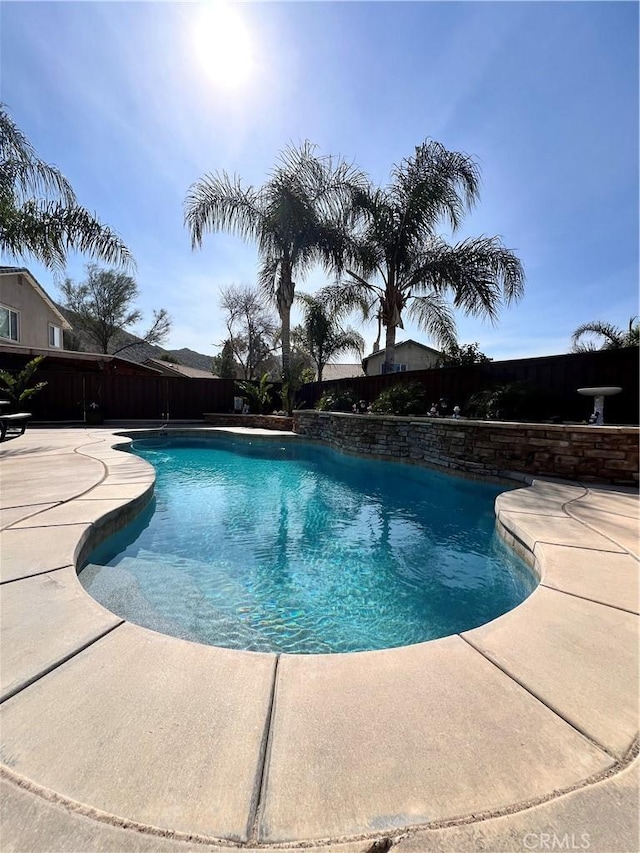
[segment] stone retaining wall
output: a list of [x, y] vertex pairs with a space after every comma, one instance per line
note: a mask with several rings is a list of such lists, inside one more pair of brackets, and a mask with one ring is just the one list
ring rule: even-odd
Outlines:
[[291, 417], [273, 415], [231, 414], [206, 413], [203, 415], [205, 422], [209, 425], [214, 426], [247, 427], [265, 429], [291, 431], [293, 422]]
[[294, 412], [293, 429], [297, 434], [323, 441], [340, 450], [382, 458], [398, 458], [420, 464], [481, 475], [502, 476], [507, 472], [560, 477], [568, 479], [616, 484], [638, 484], [640, 428], [634, 427], [602, 427], [575, 425], [554, 425], [347, 414], [301, 410]]

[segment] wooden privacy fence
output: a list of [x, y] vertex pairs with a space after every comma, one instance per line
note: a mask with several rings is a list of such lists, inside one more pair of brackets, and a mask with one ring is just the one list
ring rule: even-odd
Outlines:
[[204, 412], [232, 412], [235, 384], [233, 380], [210, 379], [196, 379], [148, 375], [110, 375], [98, 373], [68, 372], [50, 372], [40, 369], [33, 380], [48, 382], [47, 386], [28, 401], [28, 410], [32, 412], [35, 420], [60, 421], [83, 420], [85, 410], [97, 403], [106, 419], [117, 420], [181, 420], [202, 419]]
[[[638, 424], [639, 390], [638, 347], [624, 349], [494, 362], [462, 368], [454, 367], [347, 379], [304, 385], [297, 396], [301, 405], [311, 409], [324, 392], [350, 388], [357, 398], [371, 402], [385, 389], [399, 382], [417, 382], [422, 385], [431, 403], [444, 396], [450, 405], [464, 406], [472, 394], [508, 383], [521, 382], [536, 395], [540, 405], [531, 420], [546, 420], [552, 418], [574, 421], [586, 420], [593, 407], [593, 399], [578, 395], [577, 388], [610, 385], [622, 386], [624, 392], [605, 401], [605, 421], [610, 424]], [[83, 421], [85, 409], [93, 403], [99, 404], [107, 420], [200, 420], [206, 412], [227, 413], [233, 411], [233, 398], [239, 392], [233, 380], [184, 378], [155, 375], [126, 375], [97, 371], [46, 369], [44, 363], [32, 381], [47, 381], [47, 386], [23, 405], [38, 421]], [[274, 394], [274, 408], [282, 405]], [[19, 366], [7, 365], [12, 370]]]
[[453, 367], [343, 379], [305, 385], [298, 394], [299, 403], [306, 408], [313, 408], [323, 393], [352, 388], [356, 398], [371, 402], [385, 389], [398, 383], [417, 382], [423, 387], [430, 402], [436, 402], [442, 397], [447, 399], [450, 409], [455, 405], [465, 406], [472, 394], [512, 382], [524, 383], [540, 402], [539, 419], [586, 420], [593, 409], [593, 399], [577, 394], [578, 387], [619, 386], [624, 390], [618, 395], [607, 398], [605, 405], [606, 423], [639, 424], [639, 353], [638, 346], [622, 349], [493, 362], [465, 367]]

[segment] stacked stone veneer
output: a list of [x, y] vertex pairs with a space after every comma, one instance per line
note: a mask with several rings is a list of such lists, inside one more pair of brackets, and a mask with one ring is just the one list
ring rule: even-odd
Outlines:
[[291, 431], [293, 422], [291, 417], [271, 415], [231, 414], [205, 413], [203, 417], [207, 424], [213, 426], [246, 427], [275, 430], [280, 430]]
[[383, 458], [394, 458], [462, 472], [501, 477], [506, 473], [555, 476], [569, 479], [620, 484], [638, 484], [640, 430], [636, 427], [606, 427], [493, 422], [465, 420], [356, 415], [301, 410], [294, 412], [293, 431], [312, 439], [320, 440], [340, 450]]

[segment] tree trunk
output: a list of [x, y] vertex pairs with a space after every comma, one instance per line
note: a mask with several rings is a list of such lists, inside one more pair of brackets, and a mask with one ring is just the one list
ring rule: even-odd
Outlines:
[[282, 366], [283, 380], [288, 380], [291, 368], [290, 337], [290, 313], [294, 298], [295, 284], [292, 279], [291, 272], [291, 265], [287, 262], [283, 260], [280, 276], [280, 280], [276, 293], [276, 301], [282, 325], [282, 333], [281, 337], [282, 349]]
[[395, 363], [395, 350], [396, 326], [390, 323], [386, 328], [385, 354], [385, 358], [383, 372], [393, 372]]
[[396, 327], [403, 328], [401, 313], [403, 305], [401, 293], [396, 286], [396, 270], [392, 265], [387, 265], [387, 278], [384, 297], [381, 304], [381, 318], [386, 330], [384, 372], [394, 372], [395, 360], [395, 349]]
[[380, 340], [382, 324], [382, 316], [380, 312], [378, 312], [377, 319], [377, 335], [375, 340], [373, 346], [372, 352], [377, 352], [380, 347]]
[[286, 307], [282, 306], [280, 313], [282, 328], [281, 338], [282, 352], [282, 368], [283, 378], [286, 379], [290, 376], [291, 363], [290, 342], [290, 306]]

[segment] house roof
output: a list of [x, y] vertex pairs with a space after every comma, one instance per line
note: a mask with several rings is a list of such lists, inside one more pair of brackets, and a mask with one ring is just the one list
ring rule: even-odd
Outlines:
[[68, 331], [72, 329], [72, 327], [68, 320], [63, 316], [52, 300], [30, 271], [26, 267], [0, 266], [0, 275], [19, 274], [24, 275], [37, 293], [44, 300], [48, 306], [60, 320], [62, 328]]
[[323, 370], [323, 381], [329, 381], [333, 380], [359, 377], [364, 375], [362, 365], [359, 361], [358, 363], [332, 364], [327, 364]]
[[[420, 343], [411, 339], [407, 339], [407, 340], [397, 343], [394, 348], [395, 351], [401, 350], [408, 345], [412, 345], [419, 348], [439, 356], [443, 353], [440, 351]], [[386, 349], [380, 349], [373, 352], [364, 358], [362, 362], [363, 368], [366, 368], [366, 362], [373, 357], [379, 355], [384, 355]]]
[[0, 354], [5, 353], [12, 355], [21, 355], [31, 359], [37, 356], [45, 356], [48, 361], [61, 361], [80, 367], [84, 362], [120, 365], [157, 375], [161, 372], [153, 366], [130, 361], [115, 355], [64, 350], [26, 347], [15, 344], [8, 345], [0, 343]]
[[215, 376], [212, 372], [166, 361], [162, 359], [148, 358], [142, 363], [156, 369], [166, 374], [191, 378], [202, 378], [215, 379], [220, 377]]

